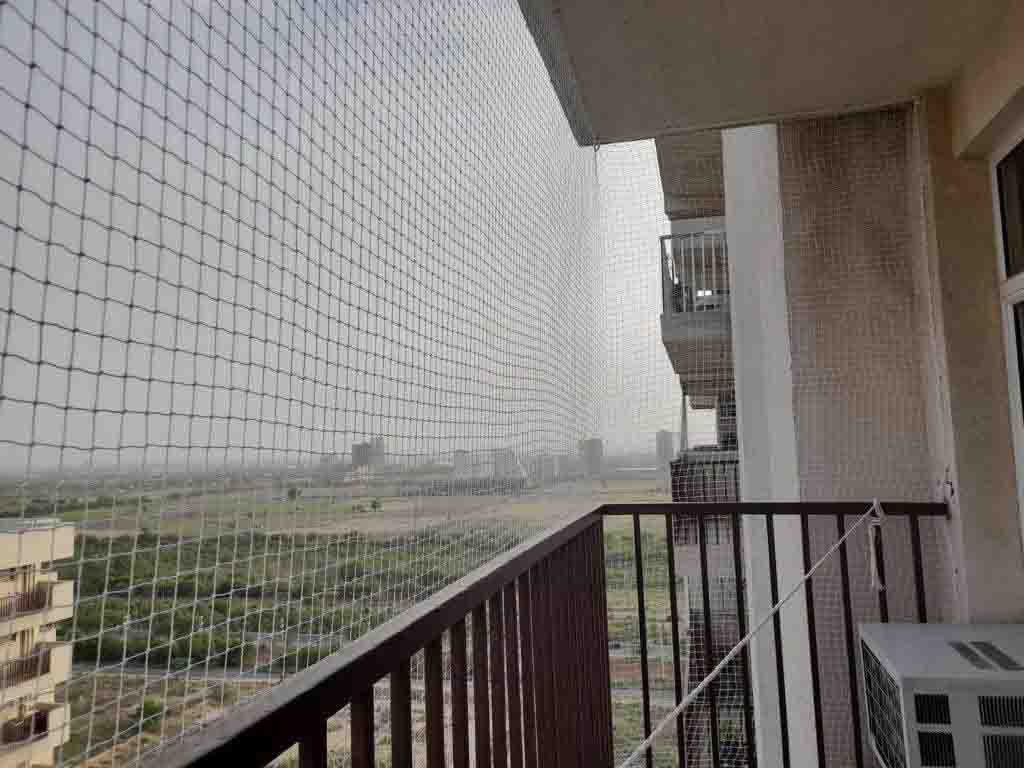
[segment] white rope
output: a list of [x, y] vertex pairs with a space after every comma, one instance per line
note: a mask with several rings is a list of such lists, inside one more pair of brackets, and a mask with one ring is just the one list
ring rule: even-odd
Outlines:
[[873, 524], [882, 520], [883, 512], [880, 504], [876, 498], [868, 509], [844, 535], [833, 545], [768, 613], [760, 619], [756, 626], [748, 632], [700, 683], [677, 704], [675, 708], [662, 719], [654, 729], [618, 767], [626, 768], [641, 758], [667, 726], [679, 716], [714, 680], [720, 673], [749, 643], [754, 636], [803, 586], [813, 575], [868, 518], [874, 516]]

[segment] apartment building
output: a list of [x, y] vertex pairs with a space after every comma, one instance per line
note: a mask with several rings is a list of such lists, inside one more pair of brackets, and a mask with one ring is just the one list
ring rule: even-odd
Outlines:
[[0, 768], [56, 765], [55, 752], [68, 738], [68, 705], [57, 700], [58, 688], [71, 676], [71, 644], [57, 642], [57, 624], [73, 616], [74, 586], [72, 580], [59, 580], [54, 565], [59, 561], [71, 558], [74, 552], [74, 527], [52, 519], [6, 520], [0, 527]]
[[[1001, 623], [1024, 620], [1024, 560], [1021, 531], [1024, 491], [1024, 326], [1021, 180], [1024, 172], [1024, 5], [1014, 2], [866, 4], [848, 3], [630, 4], [534, 1], [522, 2], [575, 136], [582, 145], [655, 138], [673, 236], [661, 267], [683, 279], [667, 283], [663, 338], [686, 388], [700, 386], [700, 372], [724, 367], [724, 356], [683, 359], [697, 332], [731, 340], [741, 500], [806, 502], [872, 498], [947, 503], [950, 517], [942, 526], [944, 568], [930, 620]], [[759, 764], [823, 765], [842, 750], [823, 735], [822, 702], [828, 699], [811, 673], [806, 622], [797, 619], [784, 630], [785, 670], [769, 662], [768, 642], [752, 647]], [[728, 293], [701, 283], [718, 263], [692, 259], [691, 237], [707, 229], [708, 217], [720, 218], [727, 245]], [[744, 531], [748, 607], [757, 616], [771, 605], [763, 575], [767, 555], [763, 531]], [[781, 589], [801, 577], [808, 544], [797, 529], [776, 529]], [[776, 674], [785, 671], [787, 719], [810, 725], [788, 730], [788, 756], [780, 737]]]

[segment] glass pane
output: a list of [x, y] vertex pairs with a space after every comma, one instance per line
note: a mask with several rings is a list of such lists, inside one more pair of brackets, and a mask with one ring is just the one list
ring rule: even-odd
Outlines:
[[1002, 225], [1006, 264], [1006, 275], [1010, 277], [1024, 271], [1024, 143], [1017, 146], [997, 167]]
[[1022, 390], [1022, 398], [1024, 398], [1024, 301], [1014, 305], [1013, 309], [1016, 338], [1017, 358], [1018, 372]]

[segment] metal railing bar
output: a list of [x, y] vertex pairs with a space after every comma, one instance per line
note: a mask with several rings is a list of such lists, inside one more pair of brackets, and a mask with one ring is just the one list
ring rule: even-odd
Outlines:
[[[826, 766], [823, 721], [821, 703], [819, 658], [816, 630], [813, 582], [813, 577], [808, 577], [804, 583], [809, 650], [811, 665], [812, 698], [814, 710], [816, 739], [819, 766]], [[801, 516], [801, 536], [804, 572], [809, 573], [811, 566], [809, 527], [809, 518]]]
[[[532, 605], [530, 585], [530, 573], [520, 575], [517, 584], [519, 595], [519, 624], [523, 687], [522, 698], [524, 750], [524, 768], [537, 768], [538, 764], [535, 698], [537, 688], [533, 655], [533, 642]], [[466, 766], [458, 766], [455, 768], [469, 768]]]
[[486, 602], [482, 602], [472, 610], [471, 629], [472, 662], [475, 754], [476, 765], [489, 766], [491, 761], [490, 747], [491, 743], [489, 701], [488, 693], [489, 689], [487, 620]]
[[[779, 702], [780, 732], [783, 768], [790, 768], [790, 754], [788, 732], [788, 718], [784, 661], [782, 653], [782, 641], [781, 620], [780, 613], [773, 615], [774, 647]], [[772, 604], [776, 605], [779, 601], [779, 587], [778, 582], [776, 548], [773, 517], [766, 514], [765, 518], [769, 560], [769, 578]]]
[[505, 587], [503, 604], [504, 602], [506, 678], [508, 702], [510, 768], [523, 768], [523, 752], [522, 713], [520, 689], [521, 679], [519, 660], [518, 614], [516, 596], [516, 584], [510, 583]]
[[927, 606], [925, 590], [925, 584], [919, 522], [917, 514], [912, 514], [909, 518], [913, 566], [914, 571], [917, 617], [918, 623], [928, 623]]
[[[668, 569], [673, 669], [676, 706], [682, 701], [683, 693], [678, 607], [676, 576], [673, 519], [672, 513], [666, 513], [666, 539], [668, 547]], [[687, 768], [687, 759], [685, 733], [685, 713], [680, 713], [676, 723], [678, 760], [680, 768]]]
[[355, 696], [352, 701], [350, 710], [351, 728], [350, 740], [351, 744], [352, 768], [376, 768], [374, 722], [373, 688], [372, 686]]
[[591, 526], [600, 525], [600, 515], [586, 512], [542, 533], [482, 567], [358, 639], [345, 648], [304, 671], [296, 673], [252, 701], [238, 707], [231, 718], [220, 719], [164, 751], [153, 756], [149, 764], [155, 768], [174, 768], [180, 766], [208, 766], [218, 768], [223, 764], [267, 764], [295, 743], [294, 723], [330, 717], [348, 704], [356, 693], [364, 690], [394, 670], [395, 660], [410, 657], [497, 591]]
[[[703, 617], [703, 653], [705, 666], [703, 674], [708, 675], [714, 666], [712, 644], [713, 640], [711, 619], [710, 588], [708, 569], [706, 519], [700, 519], [698, 526], [698, 538], [700, 558]], [[707, 690], [712, 752], [712, 765], [716, 768], [720, 768], [720, 745], [718, 699], [718, 687], [717, 680], [713, 680]]]
[[[663, 515], [667, 513], [679, 513], [695, 515], [729, 515], [738, 510], [742, 515], [784, 516], [833, 516], [837, 514], [860, 516], [872, 500], [858, 502], [677, 502], [605, 504], [595, 509], [594, 514], [605, 515]], [[921, 517], [947, 517], [948, 511], [946, 504], [927, 502], [882, 502], [886, 517], [916, 516]]]
[[299, 768], [327, 768], [328, 764], [327, 737], [327, 723], [325, 719], [303, 726], [308, 730], [299, 742]]
[[[889, 615], [887, 593], [887, 584], [885, 571], [884, 548], [881, 526], [873, 525], [869, 533], [873, 540], [876, 571], [880, 582], [876, 589], [878, 597], [879, 614], [881, 623], [889, 623]], [[888, 507], [883, 507], [886, 512], [888, 517]]]
[[392, 768], [412, 768], [413, 763], [412, 744], [411, 679], [410, 661], [408, 657], [401, 659], [390, 676], [391, 764]]
[[444, 693], [442, 640], [440, 636], [426, 645], [424, 652], [425, 715], [427, 760], [427, 768], [445, 768], [444, 723]]
[[452, 751], [454, 768], [470, 768], [469, 735], [468, 674], [467, 642], [466, 623], [463, 619], [453, 624], [449, 632], [451, 667], [452, 727]]
[[502, 603], [502, 591], [498, 591], [488, 601], [488, 618], [489, 624], [488, 633], [490, 666], [491, 712], [492, 723], [491, 728], [491, 749], [494, 768], [507, 768], [507, 736], [504, 633], [504, 615]]
[[[845, 638], [847, 653], [849, 684], [851, 696], [851, 709], [856, 767], [864, 768], [863, 746], [862, 742], [856, 654], [850, 585], [848, 557], [846, 542], [842, 541], [840, 548], [840, 566]], [[837, 535], [841, 541], [845, 533], [845, 522], [843, 514], [838, 514], [836, 518]]]
[[[745, 586], [741, 542], [741, 515], [735, 511], [731, 517], [732, 525], [734, 576], [736, 595], [736, 608], [739, 638], [747, 635], [747, 623], [745, 599]], [[753, 718], [753, 706], [751, 698], [751, 684], [749, 648], [744, 648], [740, 662], [742, 666], [744, 723], [746, 742], [747, 763], [749, 768], [756, 768], [757, 764]]]
[[[633, 520], [634, 552], [634, 561], [637, 587], [641, 677], [642, 689], [643, 731], [645, 739], [651, 732], [651, 723], [647, 637], [645, 595], [640, 520], [639, 515], [634, 515]], [[653, 768], [653, 749], [647, 749], [645, 757], [648, 768]]]

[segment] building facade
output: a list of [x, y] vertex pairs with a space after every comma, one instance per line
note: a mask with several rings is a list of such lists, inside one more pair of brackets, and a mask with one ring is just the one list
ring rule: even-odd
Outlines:
[[[909, 1], [899, 7], [839, 3], [722, 6], [711, 2], [625, 8], [615, 3], [526, 1], [543, 34], [535, 34], [579, 142], [585, 144], [656, 138], [674, 251], [660, 254], [667, 281], [662, 335], [686, 394], [705, 400], [695, 373], [725, 368], [725, 354], [707, 346], [711, 333], [730, 339], [740, 496], [745, 501], [831, 501], [873, 499], [945, 502], [950, 516], [936, 528], [933, 622], [1024, 622], [1024, 503], [1024, 224], [1024, 4], [995, 0], [967, 3]], [[759, 765], [781, 765], [777, 671], [768, 637], [755, 640], [752, 657]], [[787, 715], [790, 722], [813, 723], [805, 606], [799, 601], [783, 610]], [[720, 295], [688, 243], [719, 215], [727, 247], [728, 294]], [[763, 529], [743, 531], [750, 615], [761, 616], [772, 605], [763, 576], [766, 542]], [[775, 531], [781, 591], [802, 578], [806, 553], [799, 529], [781, 525]], [[816, 766], [843, 745], [821, 742], [813, 725], [788, 730], [791, 765]]]
[[70, 618], [74, 610], [74, 585], [72, 581], [58, 579], [53, 565], [74, 555], [74, 527], [49, 519], [11, 521], [0, 526], [0, 768], [56, 765], [55, 752], [68, 738], [68, 705], [58, 700], [58, 691], [69, 678], [71, 670], [71, 644], [57, 642], [57, 624]]

